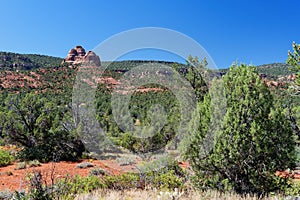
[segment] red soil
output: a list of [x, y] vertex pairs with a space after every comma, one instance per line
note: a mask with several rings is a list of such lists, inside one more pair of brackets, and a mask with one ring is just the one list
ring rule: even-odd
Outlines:
[[134, 169], [134, 166], [124, 166], [120, 167], [118, 163], [112, 160], [83, 160], [79, 162], [68, 162], [48, 163], [42, 164], [38, 167], [33, 167], [25, 169], [20, 170], [16, 169], [16, 162], [15, 164], [0, 168], [0, 191], [7, 190], [13, 191], [18, 190], [23, 190], [28, 188], [29, 184], [28, 179], [28, 175], [32, 174], [35, 171], [41, 171], [44, 179], [45, 179], [47, 184], [52, 184], [52, 179], [56, 181], [67, 176], [72, 177], [78, 175], [83, 177], [88, 175], [91, 169], [91, 168], [80, 169], [75, 167], [81, 162], [90, 162], [94, 164], [94, 168], [99, 167], [107, 171], [112, 174], [116, 175]]
[[299, 180], [300, 182], [300, 171], [298, 170], [294, 170], [288, 171], [290, 170], [286, 170], [284, 171], [276, 171], [276, 175], [279, 176], [283, 177], [284, 178], [290, 178], [295, 180]]
[[[16, 169], [17, 163], [4, 167], [0, 167], [0, 191], [7, 190], [11, 191], [20, 190], [24, 190], [28, 189], [29, 185], [28, 177], [36, 171], [41, 171], [46, 184], [51, 184], [67, 176], [72, 177], [76, 175], [83, 177], [89, 175], [91, 169], [99, 167], [107, 171], [109, 174], [116, 175], [130, 171], [135, 171], [135, 165], [121, 166], [114, 160], [82, 160], [77, 162], [68, 162], [64, 161], [56, 163], [51, 162], [49, 163], [43, 163], [38, 167], [28, 167], [28, 165], [26, 169]], [[291, 178], [295, 181], [300, 181], [300, 171], [286, 171], [281, 172], [277, 170], [276, 175], [281, 176], [285, 178]], [[80, 162], [89, 162], [93, 164], [93, 167], [81, 169], [76, 167]], [[179, 162], [179, 166], [185, 169], [190, 167], [188, 162]]]

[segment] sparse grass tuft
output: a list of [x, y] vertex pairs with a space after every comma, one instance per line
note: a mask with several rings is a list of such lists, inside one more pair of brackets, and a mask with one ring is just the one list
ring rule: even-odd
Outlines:
[[83, 162], [78, 164], [77, 164], [76, 168], [80, 168], [83, 169], [91, 167], [94, 167], [94, 164], [89, 162]]
[[32, 160], [34, 161], [29, 161], [28, 165], [30, 166], [28, 167], [36, 167], [41, 166], [40, 162], [37, 160]]
[[116, 157], [116, 161], [120, 164], [118, 165], [123, 166], [132, 165], [136, 163], [132, 157], [119, 157], [117, 159]]
[[[13, 175], [12, 171], [8, 171], [5, 173], [9, 176], [12, 176]], [[0, 199], [1, 199], [1, 198], [0, 197]]]
[[108, 174], [110, 173], [105, 170], [99, 167], [97, 167], [92, 169], [91, 169], [89, 174], [93, 176], [98, 176], [102, 175], [102, 176], [106, 175], [110, 175]]
[[27, 165], [27, 163], [25, 162], [18, 162], [15, 167], [16, 170], [26, 169]]
[[13, 193], [8, 190], [3, 190], [5, 191], [0, 191], [0, 199], [3, 200], [1, 199], [5, 200], [12, 199], [13, 195]]

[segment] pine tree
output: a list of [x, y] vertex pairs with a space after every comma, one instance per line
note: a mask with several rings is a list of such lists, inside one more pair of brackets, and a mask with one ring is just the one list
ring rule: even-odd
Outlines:
[[[280, 187], [277, 183], [278, 177], [275, 177], [276, 170], [282, 170], [293, 167], [295, 162], [295, 140], [290, 126], [285, 117], [281, 108], [276, 106], [271, 94], [259, 77], [256, 69], [245, 65], [239, 66], [232, 66], [223, 79], [226, 96], [226, 111], [223, 119], [219, 116], [212, 113], [216, 106], [224, 105], [224, 102], [217, 104], [209, 94], [204, 98], [204, 102], [199, 105], [190, 124], [190, 131], [193, 135], [189, 146], [186, 153], [196, 174], [195, 178], [197, 185], [203, 188], [216, 188], [222, 190], [233, 189], [239, 193], [267, 193], [275, 190]], [[212, 130], [210, 126], [217, 122], [223, 121], [222, 125]], [[205, 142], [207, 137], [214, 141], [210, 143]], [[207, 146], [207, 144], [213, 144], [213, 148]], [[213, 137], [208, 136], [213, 133]]]

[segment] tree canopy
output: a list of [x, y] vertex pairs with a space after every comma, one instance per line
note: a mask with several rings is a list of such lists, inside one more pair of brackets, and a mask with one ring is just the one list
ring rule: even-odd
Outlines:
[[273, 191], [280, 188], [276, 181], [275, 171], [294, 167], [295, 163], [295, 141], [291, 127], [287, 121], [280, 106], [277, 106], [270, 92], [259, 77], [256, 68], [244, 65], [239, 66], [232, 66], [229, 71], [224, 77], [224, 85], [227, 101], [226, 112], [224, 116], [222, 126], [214, 133], [217, 137], [212, 138], [214, 140], [214, 147], [208, 153], [202, 145], [207, 134], [211, 134], [208, 130], [208, 125], [216, 120], [212, 113], [213, 105], [209, 94], [205, 96], [204, 102], [199, 104], [189, 130], [194, 135], [190, 144], [187, 150], [186, 155], [195, 171], [197, 183], [200, 187], [209, 188], [217, 188], [221, 190], [233, 189], [239, 193], [263, 193]]

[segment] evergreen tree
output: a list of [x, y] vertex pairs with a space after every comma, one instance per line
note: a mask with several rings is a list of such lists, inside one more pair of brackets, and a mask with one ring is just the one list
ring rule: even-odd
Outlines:
[[190, 83], [193, 88], [195, 93], [198, 100], [199, 101], [203, 100], [204, 95], [207, 93], [207, 85], [203, 77], [207, 76], [208, 69], [206, 69], [208, 63], [207, 62], [205, 57], [202, 61], [199, 61], [198, 57], [193, 57], [190, 55], [187, 60], [187, 70], [186, 78]]
[[72, 128], [70, 129], [72, 121], [70, 118], [70, 114], [66, 111], [64, 106], [58, 106], [40, 95], [32, 93], [28, 93], [23, 98], [19, 95], [12, 95], [7, 97], [6, 103], [7, 111], [0, 112], [0, 118], [5, 117], [2, 129], [3, 129], [4, 135], [13, 143], [20, 145], [24, 148], [20, 155], [20, 159], [29, 160], [37, 159], [41, 161], [47, 161], [55, 159], [66, 160], [74, 160], [81, 156], [82, 152], [84, 151], [84, 147], [76, 133]]
[[288, 58], [286, 62], [294, 68], [292, 70], [296, 72], [296, 83], [298, 92], [300, 92], [300, 60], [300, 44], [296, 44], [294, 41], [292, 45], [293, 51], [293, 52], [288, 51]]
[[[276, 106], [271, 94], [259, 77], [256, 69], [245, 65], [238, 66], [232, 66], [224, 78], [224, 86], [226, 94], [227, 108], [223, 119], [218, 116], [213, 114], [216, 104], [209, 95], [205, 96], [203, 103], [198, 106], [190, 125], [190, 131], [193, 135], [190, 145], [187, 150], [186, 155], [189, 159], [195, 172], [195, 179], [199, 187], [210, 188], [208, 187], [216, 188], [221, 190], [232, 189], [239, 193], [267, 193], [275, 190], [280, 187], [275, 180], [279, 179], [275, 175], [276, 170], [282, 170], [293, 167], [295, 162], [295, 140], [290, 125], [285, 118], [282, 109], [278, 106]], [[221, 120], [223, 121], [222, 125], [212, 130], [210, 128], [213, 123]], [[207, 148], [206, 138], [213, 140], [213, 148]], [[206, 136], [213, 133], [213, 137]]]
[[298, 113], [299, 113], [300, 108], [299, 104], [300, 84], [300, 45], [293, 42], [292, 47], [294, 52], [288, 51], [288, 58], [286, 62], [291, 66], [293, 67], [289, 69], [294, 72], [296, 74], [296, 78], [295, 82], [290, 82], [287, 98], [286, 96], [287, 101], [288, 99], [287, 106], [287, 112], [288, 118], [292, 126], [294, 132], [298, 137], [298, 141], [299, 143], [300, 135], [300, 130], [299, 126], [300, 118]]

